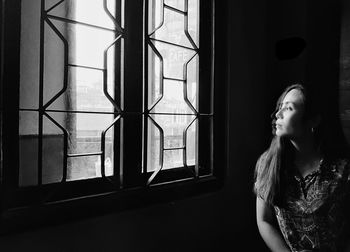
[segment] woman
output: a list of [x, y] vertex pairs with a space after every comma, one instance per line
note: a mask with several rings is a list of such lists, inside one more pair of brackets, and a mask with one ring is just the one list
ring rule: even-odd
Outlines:
[[349, 213], [350, 187], [350, 163], [347, 157], [347, 149], [342, 146], [340, 142], [332, 143], [325, 133], [329, 126], [324, 124], [324, 117], [320, 112], [321, 105], [313, 94], [309, 93], [303, 85], [297, 84], [287, 87], [279, 99], [273, 121], [273, 137], [270, 147], [259, 157], [255, 171], [256, 214], [258, 229], [267, 246], [273, 251], [350, 251], [348, 244], [350, 240], [347, 225]]

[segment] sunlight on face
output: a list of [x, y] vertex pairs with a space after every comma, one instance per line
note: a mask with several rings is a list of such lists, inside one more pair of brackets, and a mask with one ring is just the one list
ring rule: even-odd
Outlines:
[[297, 89], [291, 89], [285, 96], [276, 115], [276, 136], [284, 136], [292, 139], [302, 136], [305, 131], [305, 124], [302, 119], [304, 111], [303, 95], [301, 91]]

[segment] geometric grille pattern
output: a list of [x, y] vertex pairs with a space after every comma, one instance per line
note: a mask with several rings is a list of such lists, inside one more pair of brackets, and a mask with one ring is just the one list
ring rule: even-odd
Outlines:
[[[198, 123], [196, 123], [199, 113], [196, 108], [198, 103], [198, 77], [197, 73], [198, 69], [198, 44], [189, 32], [189, 0], [183, 1], [149, 1], [149, 13], [154, 13], [149, 18], [147, 43], [154, 62], [160, 62], [157, 64], [149, 64], [155, 73], [156, 77], [151, 80], [148, 87], [148, 91], [152, 94], [153, 89], [158, 89], [157, 95], [153, 96], [148, 104], [147, 112], [149, 120], [149, 127], [154, 128], [153, 136], [158, 134], [159, 140], [157, 155], [158, 165], [148, 180], [149, 185], [159, 172], [166, 167], [166, 163], [165, 158], [173, 153], [180, 151], [178, 158], [183, 160], [181, 166], [188, 168], [188, 160], [187, 156], [190, 143], [195, 153], [197, 148], [196, 134], [198, 131]], [[165, 146], [165, 137], [164, 128], [167, 124], [160, 125], [162, 121], [168, 121], [169, 115], [174, 117], [179, 116], [183, 117], [183, 123], [180, 128], [182, 132], [182, 142], [173, 147]], [[176, 99], [172, 93], [177, 93], [179, 97], [176, 103], [178, 107], [182, 107], [182, 113], [177, 112], [173, 106], [166, 106]], [[194, 32], [198, 37], [198, 23], [199, 21], [198, 12], [197, 15], [190, 18], [194, 23]], [[188, 142], [188, 131], [193, 124], [192, 131], [195, 137], [190, 139], [191, 143]], [[188, 86], [190, 75], [195, 76], [192, 77], [194, 85], [190, 92]], [[192, 67], [189, 75], [189, 65], [192, 60], [194, 63], [194, 67]], [[192, 4], [192, 8], [198, 8], [200, 4], [197, 2]], [[198, 176], [198, 166], [195, 165], [195, 176]], [[182, 56], [180, 60], [174, 58], [179, 54]], [[191, 91], [193, 99], [189, 98]], [[170, 64], [171, 70], [166, 69]], [[171, 52], [175, 52], [170, 57]], [[171, 95], [171, 99], [166, 97]], [[169, 86], [168, 91], [166, 86]]]
[[[25, 99], [21, 98], [21, 113], [28, 112], [34, 113], [37, 127], [37, 168], [35, 185], [59, 182], [100, 177], [110, 180], [114, 180], [114, 148], [122, 142], [119, 130], [123, 116], [123, 74], [125, 31], [123, 25], [123, 1], [105, 0], [39, 0], [41, 9], [40, 24], [40, 33], [38, 93], [38, 102], [32, 106], [27, 106]], [[145, 7], [145, 45], [143, 115], [145, 119], [143, 125], [143, 173], [147, 174], [146, 185], [157, 184], [155, 178], [162, 171], [180, 167], [192, 172], [192, 178], [199, 178], [198, 145], [200, 118], [207, 118], [211, 122], [212, 114], [200, 113], [199, 98], [199, 0], [147, 0]], [[50, 143], [47, 139], [50, 135], [60, 138]], [[118, 180], [123, 181], [122, 172]]]
[[[48, 0], [41, 0], [40, 36], [39, 101], [38, 108], [21, 107], [21, 111], [36, 111], [38, 115], [38, 161], [37, 184], [49, 183], [58, 181], [47, 179], [43, 182], [43, 175], [54, 171], [49, 166], [50, 153], [45, 156], [46, 149], [51, 148], [45, 141], [49, 134], [62, 137], [54, 143], [61, 144], [58, 156], [61, 162], [55, 159], [56, 164], [62, 164], [63, 171], [59, 172], [62, 182], [100, 176], [113, 175], [113, 152], [114, 134], [112, 128], [119, 122], [121, 110], [120, 103], [115, 94], [115, 86], [120, 85], [116, 79], [115, 73], [120, 72], [115, 61], [116, 55], [122, 60], [121, 48], [124, 32], [116, 17], [117, 10], [114, 1], [101, 0], [62, 0], [58, 1]], [[81, 8], [84, 4], [85, 8]]]

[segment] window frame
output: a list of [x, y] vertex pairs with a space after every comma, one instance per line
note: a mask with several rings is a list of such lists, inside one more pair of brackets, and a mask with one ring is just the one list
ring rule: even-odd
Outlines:
[[[211, 31], [210, 39], [200, 40], [200, 51], [206, 52], [209, 48], [212, 54], [200, 53], [200, 55], [206, 55], [204, 67], [200, 69], [200, 82], [205, 80], [213, 84], [209, 93], [217, 97], [212, 103], [212, 107], [207, 109], [213, 111], [215, 120], [212, 121], [213, 135], [209, 136], [213, 144], [213, 158], [209, 160], [213, 168], [213, 175], [198, 179], [185, 180], [174, 183], [163, 183], [153, 186], [140, 186], [138, 179], [144, 181], [143, 177], [138, 174], [139, 165], [134, 158], [128, 155], [129, 151], [124, 152], [124, 165], [134, 169], [125, 169], [124, 181], [128, 186], [120, 190], [120, 184], [113, 185], [102, 179], [92, 179], [77, 181], [65, 185], [64, 190], [56, 184], [51, 184], [22, 188], [18, 187], [19, 167], [19, 151], [18, 147], [19, 139], [19, 90], [21, 11], [21, 0], [2, 0], [1, 5], [1, 109], [2, 116], [1, 125], [2, 135], [1, 183], [0, 200], [1, 204], [0, 229], [1, 234], [49, 224], [61, 223], [63, 221], [74, 220], [122, 210], [131, 209], [154, 203], [167, 202], [218, 190], [224, 185], [225, 173], [227, 161], [227, 91], [226, 60], [222, 60], [222, 49], [217, 49], [215, 45], [225, 43], [226, 34], [216, 35], [215, 31], [224, 26], [225, 17], [215, 17], [215, 3], [221, 1], [201, 1], [200, 8], [200, 13], [207, 11], [212, 18], [203, 20], [200, 26], [200, 34], [208, 33], [208, 26]], [[134, 85], [140, 85], [143, 81], [143, 61], [136, 63], [127, 56], [125, 64], [131, 64], [139, 69], [138, 75], [125, 72], [125, 81]], [[125, 25], [141, 29], [145, 29], [142, 17], [145, 6], [142, 0], [132, 5], [141, 13], [141, 23], [141, 28], [135, 20], [125, 18]], [[133, 45], [126, 47], [127, 53], [134, 53], [141, 54], [144, 58], [144, 48], [147, 42], [134, 40], [139, 45], [137, 51]], [[124, 104], [125, 108], [130, 106], [130, 111], [142, 109], [142, 89], [138, 89], [136, 96], [140, 98], [137, 104]], [[175, 177], [185, 171], [183, 169], [162, 171], [162, 177]], [[125, 136], [135, 135], [135, 128], [131, 131], [130, 124], [135, 125], [132, 120], [124, 126]], [[131, 93], [132, 87], [124, 93], [126, 102], [131, 97], [135, 100], [135, 92]], [[142, 118], [137, 122], [138, 134], [142, 134]], [[129, 142], [124, 148], [135, 151], [135, 146]], [[142, 156], [142, 144], [138, 150], [137, 154]], [[201, 106], [208, 106], [203, 101]], [[131, 114], [126, 116], [132, 117], [136, 115]], [[209, 95], [203, 93], [203, 98]], [[50, 202], [44, 201], [50, 197]], [[218, 57], [216, 51], [221, 52]]]

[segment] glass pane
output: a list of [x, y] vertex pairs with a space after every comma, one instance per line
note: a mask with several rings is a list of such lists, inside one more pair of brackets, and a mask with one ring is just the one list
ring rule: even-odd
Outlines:
[[162, 153], [162, 150], [160, 150], [160, 132], [159, 130], [150, 119], [148, 119], [148, 123], [147, 142], [147, 171], [153, 171], [159, 169], [161, 166], [160, 153]]
[[164, 160], [163, 169], [167, 169], [174, 168], [183, 167], [183, 150], [165, 150], [164, 153]]
[[[148, 108], [154, 121], [148, 119], [147, 132], [147, 163], [148, 171], [153, 171], [160, 168], [165, 169], [180, 167], [196, 164], [198, 121], [193, 121], [198, 110], [199, 102], [198, 92], [199, 86], [198, 79], [199, 57], [193, 47], [199, 46], [199, 0], [186, 1], [182, 0], [150, 0], [149, 4], [148, 19], [148, 33], [151, 39], [148, 48]], [[189, 31], [189, 36], [186, 36], [185, 30]], [[180, 11], [188, 11], [187, 15]]]
[[186, 76], [184, 74], [184, 68], [186, 63], [195, 55], [195, 51], [186, 49], [184, 48], [174, 46], [159, 42], [154, 42], [154, 44], [157, 50], [158, 50], [162, 57], [164, 62], [164, 77], [180, 79], [184, 80]]
[[152, 117], [156, 122], [163, 130], [164, 138], [164, 148], [179, 148], [184, 146], [183, 135], [183, 133], [187, 126], [191, 123], [194, 118], [194, 116], [182, 115], [153, 115]]
[[[80, 68], [76, 68], [76, 81], [75, 85], [76, 89], [76, 109], [80, 111], [98, 111], [111, 112], [113, 111], [113, 107], [112, 103], [108, 100], [103, 91], [103, 76], [102, 72], [88, 69]], [[108, 85], [109, 88], [108, 92], [112, 97], [114, 92], [113, 85]]]
[[74, 6], [70, 5], [69, 9], [71, 14], [68, 17], [67, 12], [67, 8], [65, 4], [65, 0], [45, 0], [45, 7], [46, 11], [51, 10], [49, 13], [49, 14], [61, 17], [67, 18], [72, 16], [72, 11], [74, 10]]
[[161, 96], [161, 81], [163, 77], [162, 75], [161, 77], [161, 71], [162, 65], [160, 59], [154, 52], [151, 48], [152, 47], [148, 46], [148, 91], [149, 89], [148, 96], [148, 108], [150, 108]]
[[[111, 31], [98, 29], [96, 28], [78, 24], [72, 24], [50, 19], [55, 28], [57, 28], [59, 33], [67, 40], [68, 46], [69, 64], [80, 65], [97, 68], [101, 69], [104, 68], [104, 51], [113, 44], [113, 42], [118, 36], [115, 32]], [[61, 43], [60, 41], [55, 43]], [[61, 40], [64, 38], [60, 38]]]
[[75, 180], [79, 180], [93, 178], [97, 177], [97, 172], [95, 172], [99, 169], [100, 165], [100, 157], [96, 155], [94, 156], [90, 156], [74, 157], [68, 158], [68, 181]]
[[[73, 157], [68, 159], [68, 179], [71, 180], [95, 177], [100, 174], [95, 172], [100, 170], [100, 161], [98, 161], [102, 143], [101, 138], [102, 131], [107, 129], [113, 121], [115, 115], [109, 114], [71, 113], [56, 113], [49, 113], [49, 116], [63, 127], [68, 133], [68, 155], [72, 154], [75, 155], [96, 153], [96, 156], [78, 157]], [[44, 129], [45, 137], [43, 153], [45, 159], [45, 153], [47, 152], [48, 161], [55, 159], [50, 165], [54, 166], [46, 169], [51, 171], [51, 174], [46, 175], [43, 173], [48, 178], [48, 182], [52, 182], [56, 179], [61, 178], [64, 164], [62, 163], [63, 157], [63, 136], [59, 137], [64, 131], [48, 120], [44, 120]], [[106, 163], [111, 164], [113, 163], [113, 126], [106, 133], [105, 141]], [[55, 153], [50, 156], [50, 151], [54, 151]], [[93, 161], [94, 163], [88, 164], [89, 161]], [[45, 164], [50, 162], [44, 162]], [[59, 174], [56, 176], [53, 174]]]
[[[111, 97], [114, 97], [115, 71], [115, 47], [120, 51], [120, 39], [107, 50], [107, 63], [104, 67], [104, 59], [103, 52], [108, 45], [113, 41], [114, 34], [109, 32], [107, 37], [106, 32], [92, 29], [89, 30], [91, 38], [87, 38], [77, 27], [60, 22], [52, 21], [59, 30], [70, 29], [69, 34], [75, 34], [75, 39], [68, 36], [68, 51], [70, 64], [94, 67], [107, 68], [107, 82], [108, 92]], [[64, 44], [61, 38], [46, 23], [45, 28], [46, 43], [45, 44], [44, 91], [44, 105], [48, 102], [59, 92], [64, 88]], [[74, 108], [67, 108], [67, 103], [74, 104], [70, 102], [70, 98], [74, 92], [79, 96], [86, 96], [86, 89], [97, 91], [100, 95], [93, 99], [97, 101], [100, 96], [102, 100], [95, 102], [102, 103], [101, 107], [105, 107], [107, 98], [103, 97], [103, 72], [100, 70], [77, 67], [70, 67], [67, 74], [67, 92], [72, 94], [63, 94], [55, 100], [54, 104], [50, 105], [50, 109], [63, 110], [72, 109]], [[111, 103], [109, 106], [108, 111], [111, 111]], [[85, 39], [90, 42], [85, 42]]]
[[[38, 183], [38, 158], [41, 154], [42, 160], [42, 180], [44, 184], [62, 181], [65, 166], [67, 166], [68, 180], [91, 178], [101, 176], [101, 132], [111, 125], [115, 117], [112, 113], [120, 107], [120, 81], [122, 77], [122, 38], [116, 39], [119, 35], [118, 27], [123, 20], [122, 14], [124, 1], [120, 1], [120, 6], [116, 6], [116, 0], [106, 0], [106, 11], [102, 0], [45, 0], [45, 8], [48, 12], [48, 20], [44, 21], [43, 82], [43, 88], [42, 93], [44, 109], [47, 114], [43, 116], [42, 146], [39, 145], [39, 119], [38, 112], [20, 112], [20, 186], [34, 185]], [[40, 72], [40, 22], [41, 0], [36, 0], [22, 1], [21, 60], [20, 109], [39, 109], [40, 92], [39, 88]], [[114, 125], [108, 129], [105, 140], [105, 166], [107, 175], [113, 175], [113, 163]], [[107, 86], [107, 95], [103, 92], [105, 82]], [[65, 157], [65, 152], [75, 157]], [[65, 149], [64, 141], [67, 140], [67, 149]], [[38, 153], [40, 146], [43, 153]], [[76, 113], [81, 111], [90, 113]], [[65, 131], [69, 135], [65, 138]], [[79, 23], [75, 23], [68, 20], [73, 20]]]
[[29, 1], [21, 1], [21, 31], [20, 54], [20, 108], [37, 109], [39, 104], [39, 67], [40, 35], [40, 0], [33, 0]]
[[43, 147], [42, 154], [43, 152], [42, 159], [43, 164], [42, 171], [42, 182], [45, 184], [57, 182], [61, 181], [63, 177], [64, 161], [64, 138], [63, 134], [57, 134], [53, 135], [43, 135]]
[[[86, 179], [91, 178], [102, 177], [101, 172], [101, 155], [93, 155], [91, 156], [69, 157], [68, 160], [68, 181]], [[113, 143], [110, 138], [106, 139], [106, 143], [105, 168], [105, 176], [113, 176], [113, 169], [114, 165], [113, 158]]]
[[170, 10], [168, 9], [164, 9], [164, 21], [163, 25], [150, 37], [157, 39], [165, 41], [179, 45], [188, 47], [192, 48], [192, 46], [186, 35], [184, 31], [185, 23], [185, 19], [184, 15]]
[[19, 114], [19, 170], [19, 185], [22, 186], [36, 185], [38, 180], [37, 181], [38, 171], [38, 112], [33, 112], [21, 111]]
[[[101, 151], [101, 134], [112, 122], [114, 118], [114, 115], [82, 114], [77, 114], [75, 119], [76, 121], [76, 127], [70, 136], [70, 142], [72, 143], [69, 147], [69, 153], [73, 154], [98, 152]], [[87, 156], [89, 157], [70, 158], [68, 165], [68, 169], [69, 179], [80, 179], [101, 176], [100, 168], [101, 162], [100, 156]], [[106, 154], [105, 157], [106, 173], [111, 175], [113, 164], [113, 127], [107, 131], [105, 142], [105, 150]]]
[[[151, 37], [159, 39], [186, 46], [192, 47], [192, 46], [185, 34], [185, 29], [187, 29], [191, 38], [198, 48], [199, 44], [199, 0], [188, 0], [188, 16], [186, 17], [182, 14], [166, 8], [163, 8], [161, 0], [149, 0], [149, 7], [148, 34], [152, 34], [156, 30], [158, 31]], [[164, 0], [164, 3], [169, 6], [177, 9], [181, 11], [185, 11], [185, 2], [182, 0]], [[187, 26], [185, 28], [185, 21], [187, 17]]]
[[[51, 99], [59, 92], [63, 89], [64, 85], [64, 49], [64, 41], [62, 41], [56, 32], [45, 22], [45, 28], [44, 60], [44, 78], [43, 93], [44, 105]], [[63, 100], [59, 104], [55, 104], [57, 109], [65, 109], [65, 101]], [[64, 23], [57, 23], [59, 30], [64, 30]]]
[[[103, 1], [99, 0], [66, 0], [58, 5], [49, 12], [50, 15], [71, 19], [76, 21], [81, 22], [112, 29], [115, 27], [113, 19], [116, 20], [116, 11], [115, 0], [107, 0], [107, 9], [110, 13], [112, 17], [110, 17], [104, 9], [103, 5]], [[53, 1], [46, 1], [47, 10], [54, 6]], [[58, 3], [60, 1], [54, 1], [54, 2]]]
[[148, 34], [150, 34], [152, 33], [162, 24], [163, 20], [163, 4], [162, 0], [149, 0], [148, 3], [149, 3], [148, 24]]
[[22, 135], [19, 139], [19, 154], [20, 158], [19, 163], [19, 186], [25, 186], [36, 185], [38, 181], [37, 179], [38, 175], [38, 136], [32, 135]]
[[[105, 176], [112, 176], [114, 173], [113, 169], [114, 165], [112, 152], [112, 145], [111, 143], [108, 147], [105, 159]], [[95, 169], [96, 177], [102, 177], [101, 166], [101, 159], [99, 155], [97, 161], [95, 164]]]
[[[192, 165], [194, 161], [195, 135], [196, 127], [189, 127], [196, 116], [182, 115], [151, 115], [155, 123], [151, 120], [149, 120], [148, 129], [148, 171], [152, 171], [160, 167], [161, 163], [160, 156], [161, 151], [160, 147], [163, 140], [163, 152], [164, 158], [163, 169], [179, 167], [183, 165], [183, 159], [179, 160], [175, 160], [179, 155], [179, 150], [181, 153], [181, 157], [182, 157], [185, 145], [184, 140], [184, 132], [187, 128], [186, 135], [186, 145], [188, 157]], [[163, 139], [162, 137], [157, 126], [161, 128], [163, 132]], [[177, 150], [170, 150], [176, 148], [182, 148]], [[179, 165], [180, 162], [182, 165]]]
[[188, 0], [188, 31], [193, 41], [196, 43], [197, 47], [199, 47], [199, 0]]
[[[84, 153], [95, 152], [100, 151], [101, 147], [101, 135], [102, 131], [106, 129], [112, 122], [115, 116], [111, 115], [97, 114], [89, 114], [79, 113], [77, 114], [72, 114], [72, 118], [75, 122], [75, 127], [72, 131], [70, 137], [70, 141], [72, 144], [69, 149], [71, 153]], [[106, 137], [107, 139], [112, 137], [112, 132], [114, 131], [109, 130]]]
[[196, 164], [196, 150], [197, 152], [196, 145], [196, 133], [198, 125], [198, 120], [195, 120], [190, 126], [187, 130], [186, 135], [186, 162], [188, 166], [191, 166]]
[[189, 62], [187, 66], [187, 97], [192, 106], [198, 111], [199, 110], [199, 106], [198, 91], [199, 69], [199, 58], [197, 54], [196, 56], [192, 58]]
[[[113, 111], [113, 105], [107, 98], [103, 92], [103, 88], [104, 78], [102, 70], [79, 67], [69, 67], [67, 75], [67, 88], [64, 94], [61, 94], [49, 107], [50, 109], [61, 110], [67, 110], [100, 111], [109, 112]], [[85, 66], [93, 65], [96, 62], [100, 61], [100, 67], [106, 67], [107, 71], [106, 79], [108, 94], [114, 100], [115, 73], [120, 73], [120, 68], [117, 69], [115, 65], [115, 49], [117, 49], [120, 56], [121, 48], [121, 40], [116, 41], [114, 45], [109, 48], [107, 52], [107, 65], [103, 66], [103, 52], [104, 48], [94, 48], [94, 44], [103, 39], [107, 42], [106, 38], [94, 39], [89, 39], [91, 47], [85, 50], [83, 47], [87, 45], [81, 39], [79, 33], [75, 33], [77, 36], [75, 40], [70, 39], [69, 48], [70, 61], [75, 64], [80, 63]], [[52, 30], [50, 27], [46, 33], [48, 37], [48, 41], [45, 46], [44, 89], [44, 104], [50, 101], [59, 92], [64, 88], [64, 63], [63, 59], [64, 55], [64, 50], [63, 43]], [[87, 50], [90, 52], [94, 49], [100, 50], [100, 54], [87, 53]], [[59, 24], [64, 27], [64, 23]]]
[[95, 29], [88, 27], [76, 25], [75, 30], [76, 28], [75, 35], [76, 33], [75, 47], [76, 59], [72, 60], [71, 64], [83, 65], [87, 66], [100, 68], [104, 68], [103, 56], [104, 50], [108, 50], [108, 47], [112, 45], [114, 40], [117, 38], [117, 34], [109, 31]]
[[[51, 120], [47, 116], [43, 116], [43, 125], [42, 148], [42, 182], [45, 184], [49, 183], [60, 182], [62, 178], [63, 174], [64, 162], [64, 137], [63, 130], [59, 127]], [[62, 126], [65, 120], [65, 114], [57, 113], [51, 116], [55, 122]]]
[[192, 111], [190, 106], [185, 102], [184, 95], [184, 83], [182, 82], [165, 80], [164, 83], [164, 93], [162, 99], [159, 101], [151, 112], [158, 113], [167, 113], [188, 114], [194, 114], [194, 112]]
[[55, 5], [60, 4], [58, 3], [62, 2], [62, 0], [45, 0], [46, 11], [47, 10], [51, 8]]
[[[114, 108], [113, 104], [107, 98], [104, 93], [103, 88], [103, 72], [101, 71], [90, 69], [75, 67], [69, 68], [68, 83], [68, 87], [65, 92], [52, 103], [48, 108], [54, 110], [80, 111], [103, 112], [113, 112]], [[108, 93], [114, 101], [114, 73], [110, 78], [111, 80], [107, 85]]]
[[164, 2], [165, 4], [177, 9], [178, 9], [182, 11], [186, 10], [185, 9], [185, 4], [184, 2], [186, 1], [182, 0], [164, 0]]

